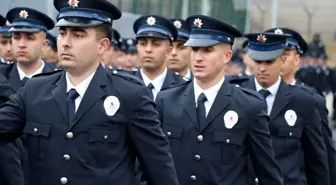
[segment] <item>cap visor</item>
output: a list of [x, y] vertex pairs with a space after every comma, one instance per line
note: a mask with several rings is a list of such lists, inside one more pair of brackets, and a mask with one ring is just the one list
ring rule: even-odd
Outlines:
[[37, 32], [42, 31], [42, 30], [35, 28], [17, 28], [11, 27], [13, 28], [10, 28], [8, 32], [21, 32], [32, 33], [36, 33]]
[[61, 19], [56, 23], [55, 27], [93, 27], [103, 24], [103, 22], [96, 20], [92, 20], [88, 22], [84, 23], [77, 23], [63, 19]]
[[156, 38], [160, 39], [171, 40], [169, 37], [169, 36], [159, 33], [155, 32], [141, 32], [143, 33], [138, 33], [136, 36], [137, 39], [142, 38]]
[[189, 39], [184, 45], [184, 46], [191, 47], [204, 47], [213, 46], [218, 44], [222, 42], [208, 39]]
[[272, 51], [258, 51], [249, 49], [248, 52], [247, 51], [249, 57], [254, 60], [259, 61], [263, 61], [272, 60], [282, 55], [284, 51], [284, 49], [280, 49]]

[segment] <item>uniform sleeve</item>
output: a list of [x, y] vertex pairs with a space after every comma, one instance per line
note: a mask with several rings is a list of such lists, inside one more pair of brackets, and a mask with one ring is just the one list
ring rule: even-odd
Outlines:
[[159, 116], [158, 112], [155, 109], [155, 104], [150, 98], [149, 94], [149, 90], [145, 87], [140, 87], [139, 91], [137, 92], [132, 101], [134, 108], [129, 117], [128, 134], [135, 149], [141, 168], [143, 171], [146, 178], [148, 184], [153, 185], [178, 185], [177, 177], [172, 157], [168, 140], [162, 131], [160, 121], [158, 120]]
[[312, 105], [307, 105], [307, 109], [305, 126], [303, 131], [302, 138], [302, 144], [304, 152], [305, 169], [307, 181], [309, 185], [329, 185], [329, 176], [327, 156], [327, 152], [326, 147], [324, 141], [324, 137], [321, 122], [321, 118], [319, 112], [318, 104], [316, 102], [314, 98], [312, 98], [314, 102], [310, 104]]
[[23, 96], [25, 93], [25, 88], [23, 88], [16, 94], [12, 95], [8, 101], [1, 107], [0, 112], [0, 145], [4, 145], [13, 140], [21, 135], [25, 124], [25, 116]]
[[247, 141], [247, 146], [256, 175], [258, 178], [259, 185], [282, 185], [283, 181], [280, 169], [274, 157], [274, 154], [272, 146], [272, 142], [268, 125], [268, 117], [266, 111], [266, 103], [264, 100], [264, 103], [254, 104], [254, 110], [258, 111], [253, 113], [255, 118], [250, 128]]

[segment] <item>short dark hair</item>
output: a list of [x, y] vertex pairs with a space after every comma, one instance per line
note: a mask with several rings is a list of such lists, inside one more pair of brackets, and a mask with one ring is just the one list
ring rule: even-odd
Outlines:
[[113, 35], [112, 27], [108, 24], [105, 23], [97, 26], [96, 25], [97, 35], [97, 39], [99, 40], [104, 38], [108, 38], [111, 42]]

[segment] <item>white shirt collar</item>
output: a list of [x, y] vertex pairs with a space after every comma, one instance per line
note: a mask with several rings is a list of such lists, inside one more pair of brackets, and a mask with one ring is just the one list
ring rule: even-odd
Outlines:
[[[271, 94], [271, 95], [275, 96], [279, 88], [281, 81], [281, 77], [279, 77], [278, 81], [274, 84], [268, 88], [267, 89]], [[254, 78], [256, 87], [256, 90], [259, 91], [262, 89], [266, 89], [264, 88], [260, 85], [256, 79], [257, 78]]]
[[294, 80], [289, 84], [292, 85], [294, 86], [296, 83], [296, 79], [292, 79]]
[[188, 70], [186, 74], [183, 78], [186, 82], [187, 81], [191, 80], [191, 72], [188, 68]]
[[83, 97], [89, 85], [92, 80], [93, 77], [95, 73], [94, 71], [91, 75], [86, 78], [86, 79], [76, 86], [73, 85], [70, 80], [68, 76], [68, 73], [66, 73], [66, 77], [67, 91], [65, 92], [69, 92], [71, 89], [75, 89], [80, 96], [81, 97]]
[[161, 89], [167, 74], [167, 68], [166, 68], [163, 73], [156, 77], [154, 80], [150, 80], [144, 73], [142, 69], [140, 69], [140, 72], [144, 82], [147, 87], [148, 85], [148, 84], [152, 83], [152, 86], [153, 84], [155, 90], [160, 91]]
[[253, 74], [247, 69], [245, 69], [245, 73], [247, 76], [251, 76]]
[[196, 106], [197, 104], [197, 100], [200, 94], [203, 92], [207, 99], [207, 102], [208, 100], [211, 106], [215, 100], [216, 96], [222, 85], [224, 83], [225, 77], [223, 77], [217, 84], [205, 90], [204, 90], [197, 84], [196, 80], [193, 80], [194, 90], [195, 100]]
[[44, 61], [41, 60], [41, 64], [42, 63], [40, 67], [33, 73], [30, 75], [24, 74], [26, 73], [22, 70], [20, 68], [18, 65], [16, 65], [17, 67], [20, 79], [21, 80], [25, 77], [30, 78], [34, 76], [35, 75], [39, 74], [43, 72], [43, 69], [45, 65]]

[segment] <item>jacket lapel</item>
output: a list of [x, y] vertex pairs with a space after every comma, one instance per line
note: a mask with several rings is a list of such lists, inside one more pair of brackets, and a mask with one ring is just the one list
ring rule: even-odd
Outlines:
[[270, 118], [273, 119], [283, 110], [288, 103], [289, 101], [291, 92], [289, 88], [289, 85], [285, 84], [285, 82], [281, 80], [281, 82], [278, 90], [276, 94], [272, 109], [271, 110]]
[[18, 71], [17, 66], [18, 65], [14, 64], [9, 72], [8, 76], [8, 80], [12, 87], [16, 92], [22, 87], [22, 83], [20, 79]]
[[62, 114], [63, 117], [65, 122], [68, 122], [67, 109], [67, 105], [66, 98], [67, 100], [66, 93], [66, 85], [65, 72], [63, 72], [63, 73], [58, 81], [56, 82], [55, 87], [52, 91], [51, 90], [52, 95], [56, 101], [59, 109]]
[[82, 99], [78, 109], [75, 116], [74, 120], [70, 125], [70, 129], [80, 120], [95, 103], [102, 99], [105, 95], [106, 94], [104, 90], [107, 84], [106, 83], [108, 80], [107, 72], [105, 70], [100, 64], [98, 68], [95, 73], [95, 74], [90, 83]]
[[191, 121], [193, 122], [198, 131], [199, 131], [197, 118], [196, 111], [196, 107], [194, 91], [193, 82], [190, 82], [180, 99], [180, 103], [186, 113]]
[[225, 80], [218, 92], [216, 97], [214, 101], [206, 118], [206, 123], [201, 125], [200, 132], [202, 132], [218, 115], [219, 114], [230, 104], [231, 100], [230, 98], [232, 89], [230, 88], [232, 88], [228, 81], [226, 80]]
[[141, 76], [140, 69], [136, 71], [135, 71], [134, 75], [141, 79], [143, 82], [142, 74]]

